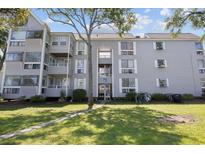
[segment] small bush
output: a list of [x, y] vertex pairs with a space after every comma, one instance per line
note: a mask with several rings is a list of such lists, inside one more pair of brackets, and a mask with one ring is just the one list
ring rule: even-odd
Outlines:
[[165, 98], [167, 98], [165, 94], [158, 93], [154, 93], [153, 95], [152, 93], [152, 99], [158, 101], [162, 101], [167, 99]]
[[130, 92], [126, 93], [126, 94], [125, 98], [126, 96], [126, 100], [131, 101], [135, 101], [135, 100], [137, 93], [135, 92]]
[[39, 95], [34, 95], [36, 96], [32, 96], [30, 99], [30, 100], [32, 103], [36, 103], [45, 102], [46, 100], [43, 96]]
[[78, 101], [81, 102], [86, 100], [86, 90], [82, 89], [76, 89], [74, 90], [73, 91], [73, 99], [74, 101]]
[[183, 94], [182, 97], [183, 100], [193, 100], [194, 98], [195, 97], [191, 94]]
[[60, 93], [60, 98], [64, 99], [66, 95], [64, 90], [61, 90]]

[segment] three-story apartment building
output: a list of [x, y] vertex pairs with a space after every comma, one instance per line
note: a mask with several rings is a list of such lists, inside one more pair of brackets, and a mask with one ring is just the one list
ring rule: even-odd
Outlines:
[[177, 38], [173, 38], [169, 33], [148, 33], [143, 38], [135, 36], [131, 34], [125, 34], [122, 38], [115, 34], [92, 34], [92, 46], [93, 80], [89, 81], [88, 74], [87, 48], [85, 44], [76, 34], [69, 32], [51, 32], [48, 26], [31, 14], [27, 24], [15, 30], [11, 30], [9, 35], [6, 59], [1, 75], [1, 92], [5, 98], [10, 99], [17, 98], [24, 95], [28, 98], [35, 95], [42, 95], [46, 97], [59, 97], [61, 90], [64, 90], [67, 96], [72, 95], [73, 89], [83, 89], [88, 90], [88, 82], [93, 82], [93, 96], [106, 98], [117, 97], [124, 97], [126, 93], [131, 91], [155, 93], [190, 93], [196, 96], [200, 96], [205, 89], [205, 61], [204, 50], [199, 37], [190, 33], [179, 34]]

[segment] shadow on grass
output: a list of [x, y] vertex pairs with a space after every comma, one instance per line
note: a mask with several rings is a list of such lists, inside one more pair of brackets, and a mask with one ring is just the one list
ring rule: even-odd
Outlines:
[[[70, 103], [66, 102], [64, 103], [54, 102], [50, 102], [36, 103], [26, 102], [18, 103], [14, 102], [16, 103], [9, 102], [8, 104], [0, 104], [0, 111], [10, 111], [20, 109], [31, 107], [36, 108], [40, 108], [38, 107], [45, 108], [50, 108], [48, 107], [56, 108], [60, 108], [65, 106], [70, 105], [70, 104]], [[76, 103], [76, 104], [71, 104], [72, 105], [72, 106], [75, 105], [80, 105]]]
[[43, 122], [47, 122], [63, 116], [70, 113], [71, 112], [60, 112], [54, 113], [50, 111], [52, 110], [45, 110], [47, 111], [42, 111], [38, 112], [38, 115], [27, 115], [27, 116], [19, 114], [15, 114], [15, 116], [9, 117], [0, 117], [0, 135], [6, 134], [8, 133], [12, 133], [12, 132], [27, 128], [31, 126], [33, 126]]
[[176, 144], [180, 144], [182, 139], [188, 137], [174, 132], [175, 124], [171, 123], [163, 123], [158, 121], [158, 118], [162, 116], [168, 116], [169, 114], [137, 106], [133, 108], [124, 108], [126, 109], [104, 107], [86, 114], [82, 116], [74, 118], [65, 122], [43, 129], [40, 131], [36, 131], [30, 134], [26, 134], [18, 136], [13, 139], [4, 140], [1, 144], [25, 144], [27, 140], [32, 141], [28, 144], [36, 143], [41, 144], [41, 143], [46, 144], [99, 144], [103, 145], [114, 144], [141, 144], [147, 145], [151, 144], [158, 145], [170, 144], [168, 145]]

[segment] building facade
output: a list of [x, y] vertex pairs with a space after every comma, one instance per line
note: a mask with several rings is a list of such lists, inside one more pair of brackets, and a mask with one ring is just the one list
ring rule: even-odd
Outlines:
[[93, 82], [93, 97], [106, 98], [124, 97], [126, 93], [131, 91], [155, 93], [190, 93], [196, 96], [201, 96], [205, 88], [205, 59], [203, 47], [198, 36], [189, 33], [179, 34], [177, 38], [173, 38], [169, 33], [148, 33], [142, 38], [134, 36], [131, 34], [125, 34], [123, 38], [119, 37], [118, 34], [92, 34], [92, 61], [93, 67], [92, 74], [93, 80], [89, 81], [88, 73], [87, 48], [84, 42], [79, 39], [77, 35], [69, 32], [51, 32], [48, 26], [31, 14], [27, 24], [17, 30], [11, 30], [9, 35], [6, 59], [1, 75], [1, 92], [4, 98], [11, 99], [18, 98], [22, 96], [30, 97], [36, 95], [42, 95], [46, 97], [59, 97], [62, 90], [66, 93], [67, 96], [71, 96], [73, 89], [83, 89], [88, 90], [88, 82]]

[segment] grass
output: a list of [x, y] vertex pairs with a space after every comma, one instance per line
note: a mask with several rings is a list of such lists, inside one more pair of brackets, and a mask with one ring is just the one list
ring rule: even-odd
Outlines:
[[[107, 105], [101, 108], [91, 112], [55, 125], [50, 126], [28, 133], [20, 135], [10, 139], [0, 140], [0, 144], [106, 144], [147, 144], [145, 145], [154, 144], [156, 145], [167, 144], [171, 145], [176, 144], [205, 144], [205, 104], [201, 104], [171, 105], [164, 104], [162, 105]], [[192, 124], [176, 124], [159, 122], [158, 118], [163, 116], [174, 115], [183, 115], [186, 114], [190, 114], [198, 120]], [[42, 113], [47, 115], [50, 111]], [[49, 106], [46, 110], [50, 110]], [[69, 106], [65, 107], [69, 109]]]
[[0, 135], [8, 133], [22, 129], [44, 122], [58, 118], [71, 112], [82, 110], [87, 108], [87, 105], [82, 105], [84, 104], [78, 105], [69, 105], [65, 103], [61, 103], [43, 104], [38, 104], [32, 105], [28, 103], [29, 104], [12, 104], [8, 105], [4, 104], [0, 104]]

